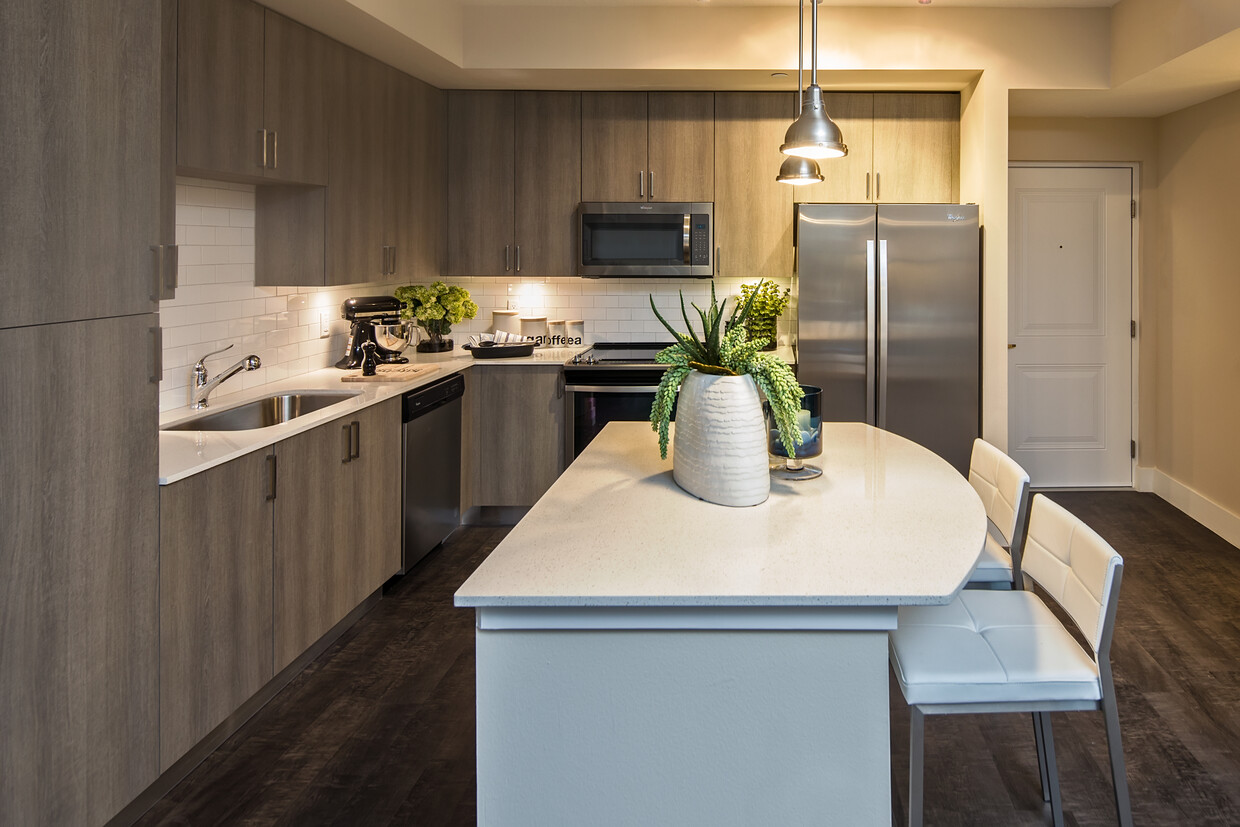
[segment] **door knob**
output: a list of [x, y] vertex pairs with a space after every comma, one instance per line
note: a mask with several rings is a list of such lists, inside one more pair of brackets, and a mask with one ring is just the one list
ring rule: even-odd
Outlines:
[[1009, 348], [1007, 349], [1015, 349], [1017, 345], [1013, 343], [1009, 343], [1007, 347]]

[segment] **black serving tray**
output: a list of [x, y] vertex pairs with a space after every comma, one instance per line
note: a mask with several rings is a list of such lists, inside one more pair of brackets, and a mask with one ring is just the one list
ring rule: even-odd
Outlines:
[[487, 359], [531, 356], [535, 346], [535, 342], [526, 342], [522, 343], [494, 344], [483, 346], [472, 346], [468, 343], [462, 346], [465, 350], [469, 350], [472, 356], [477, 359]]

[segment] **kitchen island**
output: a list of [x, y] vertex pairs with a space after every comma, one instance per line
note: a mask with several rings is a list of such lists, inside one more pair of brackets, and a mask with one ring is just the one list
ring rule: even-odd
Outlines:
[[939, 457], [905, 439], [859, 423], [824, 424], [823, 477], [807, 482], [772, 481], [771, 498], [758, 507], [734, 509], [699, 501], [677, 487], [647, 423], [610, 423], [456, 593], [456, 605], [477, 610], [478, 815], [480, 825], [617, 824], [890, 824], [887, 631], [895, 626], [898, 605], [947, 603], [963, 585], [982, 548], [987, 525], [982, 504], [967, 482]]

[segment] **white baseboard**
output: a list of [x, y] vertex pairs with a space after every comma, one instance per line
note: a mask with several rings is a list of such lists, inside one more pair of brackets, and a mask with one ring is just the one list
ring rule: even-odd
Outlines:
[[1240, 516], [1193, 489], [1172, 478], [1156, 468], [1137, 467], [1135, 485], [1138, 491], [1154, 493], [1222, 537], [1234, 546], [1240, 547]]

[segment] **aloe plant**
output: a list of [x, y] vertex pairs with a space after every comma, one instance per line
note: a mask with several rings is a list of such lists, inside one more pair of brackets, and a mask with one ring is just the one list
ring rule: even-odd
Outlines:
[[[753, 295], [735, 306], [725, 322], [724, 317], [728, 300], [718, 301], [712, 280], [710, 307], [705, 310], [692, 303], [701, 324], [701, 336], [697, 333], [686, 307], [682, 290], [680, 294], [681, 312], [688, 332], [677, 331], [661, 314], [650, 295], [650, 306], [656, 317], [677, 341], [656, 355], [656, 361], [669, 366], [662, 376], [650, 414], [651, 427], [658, 432], [661, 458], [666, 458], [671, 414], [681, 382], [693, 370], [712, 375], [751, 375], [769, 401], [780, 432], [781, 444], [787, 434], [795, 445], [801, 444], [800, 430], [795, 425], [803, 393], [790, 367], [771, 353], [759, 352], [766, 340], [762, 338], [750, 340], [744, 323], [751, 310]], [[794, 447], [783, 443], [790, 456]]]

